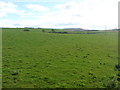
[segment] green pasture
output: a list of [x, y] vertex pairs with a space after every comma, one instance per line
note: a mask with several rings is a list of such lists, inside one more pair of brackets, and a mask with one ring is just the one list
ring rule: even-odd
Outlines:
[[[115, 67], [116, 64], [117, 66], [118, 60], [118, 33], [114, 32], [96, 31], [96, 34], [69, 34], [47, 33], [52, 30], [45, 31], [47, 32], [42, 32], [42, 29], [28, 29], [31, 31], [22, 31], [25, 29], [16, 29], [5, 29], [5, 27], [2, 31], [2, 76], [2, 84], [3, 88], [106, 88], [110, 87], [112, 88], [117, 87], [117, 79], [116, 81], [118, 71]], [[57, 31], [61, 31], [63, 30], [59, 30]]]

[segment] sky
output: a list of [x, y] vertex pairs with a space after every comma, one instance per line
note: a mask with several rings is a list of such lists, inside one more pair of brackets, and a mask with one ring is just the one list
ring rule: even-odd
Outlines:
[[32, 27], [51, 28], [74, 28], [93, 29], [104, 30], [106, 26], [106, 29], [111, 29], [118, 28], [118, 4], [119, 0], [4, 0], [0, 0], [0, 27]]

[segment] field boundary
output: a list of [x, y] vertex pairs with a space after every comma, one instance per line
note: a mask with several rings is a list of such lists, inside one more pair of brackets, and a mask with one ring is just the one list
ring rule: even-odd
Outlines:
[[2, 89], [2, 28], [0, 28], [0, 89]]

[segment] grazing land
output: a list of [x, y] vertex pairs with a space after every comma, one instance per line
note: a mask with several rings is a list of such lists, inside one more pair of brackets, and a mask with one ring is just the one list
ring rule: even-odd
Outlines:
[[[117, 77], [118, 70], [114, 66], [118, 64], [118, 32], [114, 32], [108, 31], [109, 32], [102, 31], [98, 31], [94, 32], [97, 34], [73, 34], [51, 33], [47, 33], [51, 31], [52, 30], [47, 29], [46, 28], [44, 32], [42, 29], [33, 29], [25, 30], [22, 28], [15, 28], [17, 29], [12, 28], [10, 29], [4, 28], [2, 31], [2, 35], [3, 37], [2, 42], [3, 48], [2, 46], [3, 51], [2, 60], [2, 67], [3, 67], [2, 71], [3, 79], [2, 77], [3, 88], [105, 88], [110, 87], [112, 88], [117, 87], [117, 82], [118, 84]], [[85, 31], [81, 31], [81, 33], [85, 33]], [[63, 30], [57, 30], [60, 32]]]

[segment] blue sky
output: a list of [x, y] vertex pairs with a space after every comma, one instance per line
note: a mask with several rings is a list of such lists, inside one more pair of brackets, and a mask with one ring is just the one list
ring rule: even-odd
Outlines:
[[43, 0], [15, 0], [0, 0], [0, 27], [33, 27], [52, 28], [75, 28], [94, 29], [101, 29], [101, 30], [105, 29], [105, 25], [107, 28], [108, 29], [117, 28], [118, 26], [118, 1], [120, 0]]

